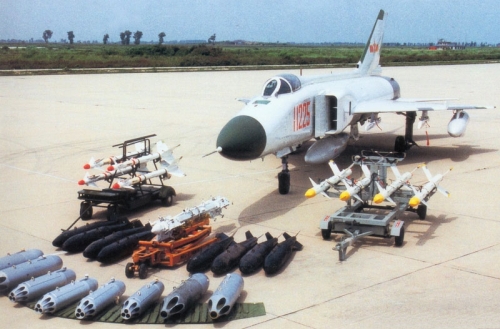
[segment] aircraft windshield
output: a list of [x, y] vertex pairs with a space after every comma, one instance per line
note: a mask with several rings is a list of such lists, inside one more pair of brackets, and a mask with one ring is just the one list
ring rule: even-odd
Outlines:
[[294, 75], [290, 74], [282, 74], [269, 80], [266, 84], [263, 91], [263, 96], [270, 96], [290, 93], [294, 92], [299, 89], [300, 89], [301, 85], [299, 78]]

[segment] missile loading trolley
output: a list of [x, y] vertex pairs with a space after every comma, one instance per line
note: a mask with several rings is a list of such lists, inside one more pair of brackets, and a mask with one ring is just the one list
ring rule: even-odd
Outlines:
[[[131, 210], [159, 199], [164, 206], [170, 206], [176, 193], [172, 187], [164, 185], [163, 180], [170, 178], [171, 173], [177, 176], [185, 175], [177, 168], [177, 162], [173, 157], [171, 150], [161, 141], [157, 143], [157, 153], [152, 153], [150, 138], [157, 135], [154, 134], [128, 140], [112, 146], [122, 148], [122, 154], [117, 156], [97, 160], [91, 159], [90, 163], [85, 165], [84, 169], [100, 168], [109, 165], [101, 174], [92, 175], [86, 174], [84, 179], [79, 181], [79, 185], [87, 185], [97, 187], [96, 182], [102, 180], [109, 183], [108, 188], [96, 189], [84, 188], [78, 192], [78, 199], [82, 201], [80, 205], [80, 218], [84, 220], [90, 219], [93, 214], [93, 207], [102, 207], [107, 208], [107, 215], [108, 219], [117, 214], [120, 209]], [[154, 171], [147, 170], [147, 163], [154, 164]], [[155, 184], [150, 180], [157, 176], [160, 184]], [[135, 150], [130, 152], [129, 149], [133, 146]]]
[[[356, 182], [343, 178], [344, 185], [334, 185], [339, 193], [326, 192], [331, 186], [324, 183], [332, 180], [335, 176], [324, 181], [321, 185], [313, 183], [314, 187], [307, 192], [306, 196], [311, 197], [308, 192], [314, 190], [328, 196], [340, 196], [340, 200], [347, 201], [347, 205], [320, 221], [320, 227], [323, 239], [330, 239], [332, 232], [344, 234], [341, 241], [333, 248], [339, 252], [339, 261], [345, 260], [347, 248], [360, 238], [367, 236], [373, 236], [385, 238], [394, 238], [395, 246], [399, 247], [403, 246], [405, 231], [405, 222], [399, 219], [404, 212], [412, 212], [417, 214], [420, 219], [425, 219], [427, 209], [426, 202], [440, 187], [435, 188], [427, 193], [417, 205], [410, 201], [419, 193], [416, 188], [410, 185], [407, 179], [411, 178], [412, 173], [407, 173], [400, 175], [396, 168], [396, 164], [405, 159], [405, 153], [362, 151], [360, 156], [353, 156], [353, 164], [361, 167], [366, 177]], [[398, 178], [391, 183], [387, 183], [387, 167], [391, 167]], [[331, 168], [335, 167], [337, 177], [351, 168], [344, 170], [341, 174], [335, 164], [331, 163]], [[388, 201], [393, 205], [378, 205], [383, 201]], [[358, 188], [351, 197], [347, 191], [353, 192], [353, 188]]]

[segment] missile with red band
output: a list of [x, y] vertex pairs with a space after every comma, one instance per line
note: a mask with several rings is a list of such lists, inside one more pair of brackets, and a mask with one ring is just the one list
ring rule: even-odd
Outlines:
[[162, 168], [161, 169], [139, 175], [129, 179], [119, 181], [112, 186], [113, 189], [127, 188], [131, 188], [131, 186], [148, 180], [155, 177], [165, 176], [166, 178], [170, 178], [172, 174], [178, 176], [182, 176], [186, 175], [177, 167], [177, 162], [170, 164], [164, 160], [161, 160], [161, 164]]
[[[115, 156], [111, 156], [108, 158], [99, 159], [95, 159], [92, 157], [89, 162], [82, 167], [86, 170], [96, 168], [100, 168], [104, 166], [109, 165], [115, 164], [122, 160], [122, 155], [119, 155]], [[141, 144], [137, 143], [136, 145], [135, 143], [136, 151], [128, 152], [127, 151], [126, 157], [132, 157], [144, 151]]]
[[413, 175], [413, 171], [419, 167], [415, 168], [412, 172], [405, 172], [404, 174], [400, 174], [398, 169], [394, 166], [390, 166], [393, 172], [397, 179], [384, 189], [378, 182], [376, 182], [377, 188], [378, 186], [379, 193], [374, 196], [373, 201], [374, 203], [378, 204], [386, 200], [387, 200], [393, 204], [396, 204], [390, 197], [393, 193], [402, 187], [407, 186], [409, 181]]
[[117, 170], [118, 169], [125, 168], [129, 166], [136, 166], [140, 164], [144, 164], [151, 161], [158, 159], [164, 160], [168, 163], [172, 163], [175, 162], [175, 158], [173, 157], [172, 150], [181, 145], [178, 145], [171, 149], [169, 149], [167, 145], [161, 141], [158, 141], [156, 144], [157, 152], [152, 154], [146, 155], [136, 158], [132, 158], [123, 162], [111, 165], [106, 169], [109, 171]]
[[340, 171], [336, 164], [332, 161], [330, 161], [329, 164], [334, 174], [333, 176], [323, 181], [319, 184], [316, 183], [310, 178], [313, 188], [308, 189], [305, 194], [306, 198], [311, 198], [315, 196], [320, 193], [324, 196], [329, 197], [326, 193], [329, 189], [352, 174], [352, 170], [351, 169], [352, 165], [346, 169]]
[[362, 180], [359, 181], [352, 185], [348, 185], [350, 184], [345, 179], [344, 182], [346, 186], [346, 190], [341, 193], [339, 197], [341, 201], [348, 201], [353, 197], [362, 202], [363, 202], [361, 198], [357, 194], [361, 192], [361, 190], [370, 184], [372, 180], [370, 171], [366, 165], [362, 165], [361, 167], [365, 176]]
[[438, 185], [442, 180], [445, 175], [454, 168], [451, 168], [443, 174], [439, 174], [432, 176], [430, 172], [424, 164], [422, 167], [429, 181], [418, 191], [414, 187], [413, 189], [415, 194], [409, 201], [409, 205], [412, 207], [417, 207], [421, 203], [426, 204], [425, 199], [436, 189], [445, 196], [449, 197], [450, 193]]

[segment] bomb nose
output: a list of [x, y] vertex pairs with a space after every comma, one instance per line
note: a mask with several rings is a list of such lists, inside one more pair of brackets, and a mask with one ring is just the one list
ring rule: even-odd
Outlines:
[[267, 139], [265, 131], [261, 123], [254, 118], [246, 115], [241, 115], [233, 118], [223, 127], [217, 139], [217, 147], [221, 155], [232, 160], [252, 160], [260, 157], [266, 146]]

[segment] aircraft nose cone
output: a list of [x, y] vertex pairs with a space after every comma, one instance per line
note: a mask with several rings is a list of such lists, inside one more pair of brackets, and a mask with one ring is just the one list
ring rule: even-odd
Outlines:
[[223, 149], [218, 153], [227, 158], [233, 160], [251, 160], [260, 157], [266, 146], [266, 134], [264, 129], [260, 122], [249, 116], [237, 116], [230, 120], [222, 129], [217, 139], [217, 148]]

